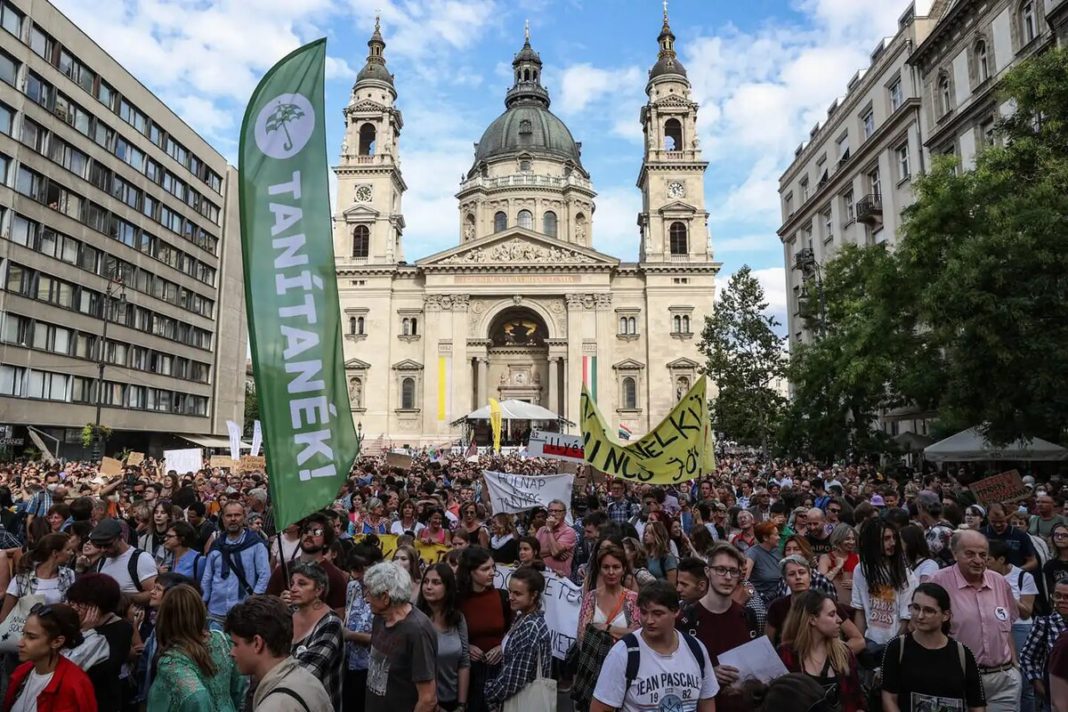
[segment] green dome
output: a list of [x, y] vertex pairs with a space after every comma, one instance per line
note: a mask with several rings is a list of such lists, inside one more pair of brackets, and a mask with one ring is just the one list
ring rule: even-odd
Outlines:
[[580, 149], [566, 125], [546, 108], [536, 104], [515, 104], [490, 124], [478, 143], [475, 155], [475, 164], [494, 158], [528, 152], [534, 155], [573, 161], [581, 169]]

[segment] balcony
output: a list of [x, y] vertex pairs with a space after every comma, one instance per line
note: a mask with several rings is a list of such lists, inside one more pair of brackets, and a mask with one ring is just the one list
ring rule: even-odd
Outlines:
[[856, 218], [857, 222], [873, 225], [881, 223], [883, 212], [880, 193], [864, 195], [856, 204]]

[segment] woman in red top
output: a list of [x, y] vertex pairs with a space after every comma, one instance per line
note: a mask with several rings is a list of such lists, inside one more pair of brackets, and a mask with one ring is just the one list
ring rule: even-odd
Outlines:
[[856, 551], [857, 541], [856, 533], [852, 526], [840, 522], [832, 531], [830, 537], [831, 551], [821, 556], [818, 563], [819, 572], [835, 584], [838, 595], [838, 600], [846, 602], [851, 601], [852, 591], [853, 571], [859, 563], [859, 556]]
[[457, 575], [459, 599], [459, 607], [467, 622], [471, 666], [467, 712], [487, 712], [488, 708], [484, 695], [486, 682], [496, 677], [499, 672], [503, 656], [502, 641], [512, 622], [512, 614], [507, 595], [503, 591], [494, 589], [495, 563], [490, 552], [481, 546], [470, 546], [462, 550]]
[[802, 673], [821, 685], [825, 691], [826, 709], [844, 712], [855, 712], [866, 709], [866, 701], [860, 684], [856, 658], [840, 637], [842, 619], [832, 598], [821, 592], [809, 590], [794, 597], [790, 612], [783, 627], [782, 637], [783, 643], [778, 648], [778, 653], [788, 671]]
[[18, 655], [21, 663], [12, 674], [4, 701], [3, 712], [97, 712], [97, 706], [93, 687], [87, 675], [79, 667], [61, 655], [63, 649], [77, 647], [82, 641], [78, 614], [69, 605], [35, 605], [25, 624], [22, 637], [18, 645]]

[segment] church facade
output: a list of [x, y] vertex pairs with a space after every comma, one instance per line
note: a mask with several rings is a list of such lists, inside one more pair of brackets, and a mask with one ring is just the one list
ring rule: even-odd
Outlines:
[[505, 111], [485, 130], [457, 193], [457, 246], [410, 263], [404, 259], [402, 198], [406, 188], [399, 164], [402, 122], [393, 75], [386, 69], [385, 43], [377, 24], [345, 113], [346, 130], [337, 167], [337, 206], [333, 217], [336, 272], [343, 322], [345, 365], [353, 416], [366, 438], [413, 445], [442, 444], [461, 436], [453, 422], [492, 399], [521, 399], [544, 407], [577, 424], [580, 389], [586, 383], [607, 420], [640, 435], [661, 420], [700, 375], [699, 333], [713, 303], [718, 262], [713, 261], [704, 202], [705, 170], [696, 131], [697, 108], [665, 11], [657, 60], [648, 75], [647, 102], [639, 116], [645, 135], [644, 154], [636, 185], [644, 198], [634, 237], [640, 240], [639, 261], [628, 263], [594, 249], [596, 194], [571, 131], [549, 110], [551, 97], [541, 82], [543, 64], [528, 38], [513, 60], [514, 84], [505, 96]]

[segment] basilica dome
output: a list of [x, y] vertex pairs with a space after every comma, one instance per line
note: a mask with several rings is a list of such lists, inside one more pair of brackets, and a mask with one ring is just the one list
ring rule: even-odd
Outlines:
[[528, 152], [537, 156], [548, 156], [571, 161], [580, 166], [580, 150], [567, 126], [546, 107], [535, 103], [513, 105], [488, 126], [478, 143], [474, 159], [476, 164], [494, 158]]

